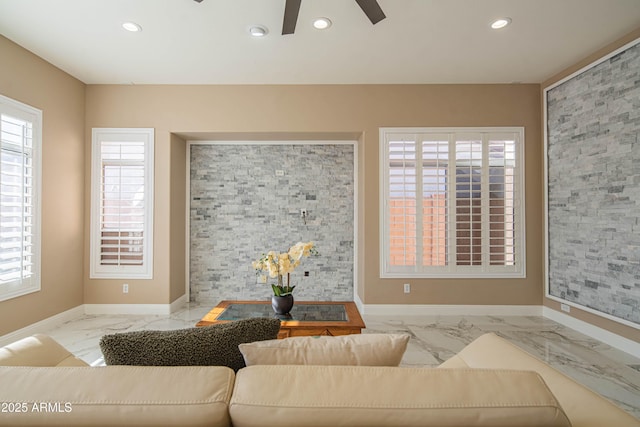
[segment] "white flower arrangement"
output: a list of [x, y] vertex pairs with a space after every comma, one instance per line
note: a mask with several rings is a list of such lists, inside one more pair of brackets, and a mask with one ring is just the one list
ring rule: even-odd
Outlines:
[[[290, 285], [290, 273], [294, 271], [300, 264], [302, 257], [308, 257], [312, 255], [319, 255], [313, 242], [304, 243], [300, 242], [291, 247], [287, 252], [281, 253], [277, 253], [274, 251], [269, 251], [268, 253], [252, 263], [253, 268], [256, 270], [256, 274], [260, 274], [260, 272], [266, 272], [272, 278], [277, 278], [277, 284], [271, 284], [275, 296], [280, 296], [291, 295], [295, 287]], [[283, 277], [286, 273], [287, 277], [287, 284], [284, 286]]]

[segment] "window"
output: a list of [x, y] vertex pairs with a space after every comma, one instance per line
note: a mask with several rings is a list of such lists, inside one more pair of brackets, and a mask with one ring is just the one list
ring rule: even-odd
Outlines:
[[91, 239], [91, 278], [131, 278], [152, 279], [152, 258], [153, 238], [152, 234], [154, 129], [93, 129], [92, 138], [92, 206]]
[[40, 209], [42, 111], [0, 95], [0, 300], [4, 300], [40, 290]]
[[525, 277], [524, 254], [524, 165], [523, 156], [524, 128], [462, 128], [456, 129], [426, 128], [420, 129], [384, 128], [380, 130], [381, 158], [381, 218], [381, 277]]

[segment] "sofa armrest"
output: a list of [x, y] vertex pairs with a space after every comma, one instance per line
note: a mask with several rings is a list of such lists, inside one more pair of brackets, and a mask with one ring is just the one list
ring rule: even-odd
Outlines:
[[77, 358], [61, 345], [49, 336], [40, 334], [34, 335], [17, 341], [4, 347], [0, 348], [0, 366], [38, 366], [42, 367], [65, 366], [88, 366], [88, 364]]
[[155, 367], [109, 366], [105, 367], [0, 367], [0, 401], [5, 409], [0, 417], [0, 426], [28, 425], [33, 426], [116, 426], [120, 425], [157, 426], [230, 427], [228, 405], [233, 387], [234, 373], [230, 368], [215, 366], [181, 367]]
[[450, 359], [441, 364], [441, 368], [521, 369], [534, 371], [540, 374], [558, 400], [574, 427], [600, 427], [605, 426], [628, 427], [640, 427], [640, 421], [624, 411], [609, 401], [511, 343], [490, 332], [478, 338]]
[[238, 371], [229, 409], [233, 427], [279, 426], [283, 427], [354, 426], [383, 427], [404, 426], [523, 426], [571, 426], [561, 408], [540, 377], [535, 372], [486, 370], [444, 370], [418, 368], [346, 366], [276, 365], [254, 365]]

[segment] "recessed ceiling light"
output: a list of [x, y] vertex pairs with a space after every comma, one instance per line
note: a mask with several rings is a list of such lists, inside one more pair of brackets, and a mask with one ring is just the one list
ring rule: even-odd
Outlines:
[[313, 24], [314, 28], [321, 30], [329, 28], [332, 24], [331, 20], [325, 17], [320, 17], [313, 20]]
[[268, 30], [266, 27], [262, 26], [252, 26], [249, 30], [250, 35], [254, 37], [263, 37], [267, 35], [268, 34]]
[[494, 29], [499, 29], [503, 28], [507, 26], [512, 22], [511, 18], [507, 17], [503, 18], [501, 18], [496, 20], [491, 24], [491, 28]]
[[139, 32], [142, 30], [141, 26], [133, 22], [126, 22], [122, 24], [122, 27], [126, 30], [132, 32]]

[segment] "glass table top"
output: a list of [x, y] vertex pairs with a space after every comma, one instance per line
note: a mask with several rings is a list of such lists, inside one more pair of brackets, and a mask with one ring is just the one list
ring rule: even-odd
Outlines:
[[230, 304], [217, 318], [217, 320], [237, 320], [255, 317], [272, 317], [287, 321], [316, 321], [329, 322], [333, 321], [340, 322], [345, 322], [349, 321], [344, 304], [295, 304], [289, 315], [278, 315], [274, 313], [270, 303], [265, 302], [256, 304]]

